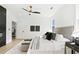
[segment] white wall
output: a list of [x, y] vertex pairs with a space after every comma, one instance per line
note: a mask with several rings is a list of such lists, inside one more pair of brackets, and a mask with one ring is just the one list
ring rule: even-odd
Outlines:
[[5, 9], [7, 9], [6, 14], [6, 43], [10, 43], [12, 40], [12, 22], [15, 18], [8, 8]]
[[6, 43], [8, 43], [12, 41], [12, 36], [11, 32], [12, 26], [12, 21], [10, 12], [7, 8], [7, 12], [6, 10], [7, 14], [6, 15]]
[[[17, 39], [21, 39], [32, 38], [33, 37], [42, 35], [47, 31], [51, 30], [51, 20], [54, 19], [56, 20], [55, 24], [56, 22], [56, 27], [60, 27], [69, 26], [74, 26], [74, 22], [76, 18], [75, 15], [76, 10], [75, 9], [75, 5], [74, 4], [70, 4], [68, 5], [67, 3], [66, 5], [62, 5], [64, 6], [58, 10], [55, 14], [54, 16], [52, 15], [54, 17], [49, 18], [45, 17], [38, 16], [40, 15], [32, 14], [30, 17], [27, 13], [25, 18], [24, 16], [23, 18], [23, 16], [18, 19], [17, 24], [17, 28], [16, 35]], [[40, 25], [40, 32], [30, 32], [30, 25]], [[23, 31], [24, 31], [24, 32], [23, 33]]]
[[[50, 19], [45, 17], [42, 17], [38, 15], [34, 14], [30, 15], [30, 17], [27, 13], [26, 17], [19, 18], [17, 22], [16, 38], [18, 39], [22, 39], [33, 38], [33, 37], [43, 35], [46, 31], [50, 30], [50, 26], [51, 28], [50, 23]], [[30, 25], [40, 25], [40, 32], [30, 32]], [[23, 33], [23, 31], [24, 31], [24, 32]]]
[[[17, 22], [16, 27], [17, 25], [16, 34], [16, 38], [19, 39], [23, 39], [32, 38], [33, 37], [42, 35], [46, 32], [50, 30], [51, 30], [51, 18], [39, 16], [40, 15], [33, 14], [29, 16], [27, 12], [26, 15], [25, 13], [26, 17], [24, 16], [25, 17], [21, 16], [23, 17], [19, 16], [21, 17], [17, 17]], [[64, 5], [59, 11], [58, 10], [54, 16], [53, 16], [56, 21], [56, 27], [72, 26], [74, 25], [75, 15], [75, 5]], [[6, 35], [7, 41], [6, 39], [7, 43], [11, 42], [12, 38], [12, 33], [11, 35], [12, 31], [11, 33], [12, 27], [12, 21], [14, 18], [12, 14], [8, 9], [7, 12], [7, 28], [6, 32], [8, 33], [6, 33], [7, 37]], [[30, 32], [30, 25], [40, 25], [40, 32]]]
[[56, 21], [55, 20], [56, 24], [56, 27], [60, 27], [69, 26], [73, 26], [74, 24], [75, 18], [75, 14], [76, 10], [75, 9], [75, 5], [73, 4], [65, 4], [67, 5], [63, 5], [63, 6], [59, 11], [58, 10], [54, 16], [53, 16]]

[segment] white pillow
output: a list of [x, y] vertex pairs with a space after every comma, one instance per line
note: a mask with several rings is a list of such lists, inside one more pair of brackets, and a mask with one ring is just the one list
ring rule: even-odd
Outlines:
[[71, 40], [64, 38], [62, 34], [57, 34], [56, 37], [56, 41], [63, 41], [66, 42]]
[[43, 35], [43, 38], [46, 39], [46, 35]]
[[56, 34], [56, 41], [62, 41], [64, 37], [63, 36], [62, 34]]

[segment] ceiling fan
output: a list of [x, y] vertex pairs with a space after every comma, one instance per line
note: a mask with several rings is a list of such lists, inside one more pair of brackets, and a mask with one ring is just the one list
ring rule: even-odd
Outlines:
[[27, 6], [28, 8], [27, 9], [23, 8], [22, 9], [30, 13], [28, 14], [31, 15], [31, 13], [41, 14], [39, 13], [41, 12], [36, 11], [32, 11], [32, 6], [31, 5]]

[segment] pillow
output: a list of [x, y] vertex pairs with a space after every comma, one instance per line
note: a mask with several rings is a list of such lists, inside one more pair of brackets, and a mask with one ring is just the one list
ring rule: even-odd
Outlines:
[[46, 35], [45, 34], [42, 36], [45, 40], [46, 39]]
[[51, 40], [52, 33], [51, 32], [47, 32], [45, 33], [46, 37], [47, 40]]
[[58, 41], [62, 41], [64, 37], [63, 36], [62, 34], [57, 34], [56, 37], [57, 42]]
[[52, 33], [51, 39], [54, 40], [55, 40], [56, 36], [56, 33]]
[[45, 35], [48, 35], [49, 33], [50, 32], [46, 32]]

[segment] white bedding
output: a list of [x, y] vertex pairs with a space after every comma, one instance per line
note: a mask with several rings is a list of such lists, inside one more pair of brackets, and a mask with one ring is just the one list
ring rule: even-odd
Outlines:
[[56, 54], [60, 53], [60, 54], [64, 53], [64, 46], [66, 41], [70, 41], [69, 40], [64, 38], [61, 36], [62, 37], [57, 37], [56, 40], [53, 40], [49, 41], [41, 37], [42, 38], [38, 37], [33, 38], [33, 41], [32, 39], [31, 43], [29, 47], [29, 49], [27, 53], [34, 54]]

